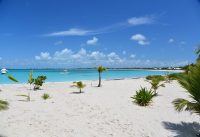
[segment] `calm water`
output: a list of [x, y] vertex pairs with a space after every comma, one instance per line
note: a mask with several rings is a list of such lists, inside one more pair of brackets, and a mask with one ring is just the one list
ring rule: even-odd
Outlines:
[[[44, 70], [33, 70], [33, 76], [35, 77], [39, 75], [46, 75], [47, 77], [47, 82], [58, 82], [69, 81], [88, 80], [97, 80], [98, 78], [98, 71], [97, 73], [96, 69], [70, 69], [66, 71], [62, 70], [58, 70], [54, 69], [50, 70], [46, 70], [42, 69]], [[160, 71], [142, 70], [108, 70], [104, 72], [102, 76], [103, 79], [110, 79], [123, 78], [127, 78], [144, 77], [150, 75], [164, 75], [168, 73], [168, 72], [169, 71]], [[6, 75], [11, 75], [15, 77], [20, 83], [26, 83], [27, 81], [30, 70], [8, 70], [8, 73], [5, 75], [0, 74], [0, 83], [3, 84], [7, 84], [14, 83], [8, 79]], [[171, 72], [169, 72], [169, 73], [173, 73]]]

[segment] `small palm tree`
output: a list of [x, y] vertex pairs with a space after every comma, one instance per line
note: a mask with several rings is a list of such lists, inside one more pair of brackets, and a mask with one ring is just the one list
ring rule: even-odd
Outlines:
[[29, 73], [28, 84], [30, 84], [30, 87], [34, 82], [34, 80], [33, 75], [31, 70]]
[[99, 82], [98, 87], [101, 87], [101, 76], [102, 72], [103, 72], [107, 69], [102, 66], [99, 66], [97, 69], [97, 70], [99, 74]]
[[78, 82], [77, 81], [75, 86], [80, 90], [80, 93], [83, 91], [81, 90], [87, 86], [81, 81]]
[[192, 101], [187, 100], [185, 99], [179, 98], [174, 100], [173, 103], [176, 110], [179, 111], [179, 112], [184, 110], [199, 114], [197, 115], [200, 115], [200, 62], [199, 62], [193, 67], [191, 67], [188, 74], [183, 73], [183, 74], [178, 76], [177, 79], [181, 86], [185, 89], [186, 89], [186, 92], [189, 93], [189, 94], [192, 99]]
[[165, 87], [164, 83], [161, 83], [162, 80], [157, 79], [153, 79], [150, 81], [149, 82], [151, 85], [151, 90], [153, 90], [154, 94], [157, 95], [157, 91], [159, 87]]

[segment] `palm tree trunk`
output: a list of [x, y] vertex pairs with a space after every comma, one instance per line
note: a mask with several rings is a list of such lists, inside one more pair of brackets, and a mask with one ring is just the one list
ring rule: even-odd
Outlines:
[[80, 94], [82, 92], [80, 87]]
[[99, 82], [98, 87], [101, 87], [101, 73], [99, 73]]

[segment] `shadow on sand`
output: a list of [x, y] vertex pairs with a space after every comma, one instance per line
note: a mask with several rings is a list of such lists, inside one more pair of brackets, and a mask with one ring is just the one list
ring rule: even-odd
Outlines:
[[200, 133], [200, 124], [196, 122], [190, 123], [183, 122], [179, 123], [163, 122], [164, 127], [168, 130], [170, 130], [175, 133], [177, 134], [173, 137], [200, 137], [199, 135], [196, 135]]
[[83, 91], [81, 92], [72, 92], [69, 94], [80, 94], [85, 93]]

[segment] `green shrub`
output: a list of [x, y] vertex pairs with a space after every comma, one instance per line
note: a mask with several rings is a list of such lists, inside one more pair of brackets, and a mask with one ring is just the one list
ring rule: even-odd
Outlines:
[[76, 84], [74, 86], [78, 88], [81, 94], [83, 88], [85, 88], [87, 86], [81, 81], [77, 82], [73, 82], [73, 84]]
[[6, 101], [0, 100], [0, 111], [3, 110], [4, 110], [8, 109], [9, 103]]
[[132, 97], [131, 97], [134, 101], [136, 103], [141, 106], [145, 106], [149, 105], [150, 101], [151, 102], [153, 97], [155, 96], [154, 92], [152, 92], [152, 91], [145, 88], [140, 87], [142, 88], [138, 91], [136, 91], [136, 95], [135, 95]]
[[39, 76], [35, 79], [34, 80], [34, 90], [36, 90], [40, 89], [40, 88], [43, 84], [47, 78], [46, 76]]
[[165, 81], [166, 79], [164, 76], [160, 75], [153, 75], [151, 76], [147, 76], [146, 79], [148, 80], [152, 80]]
[[45, 101], [46, 100], [50, 98], [49, 94], [45, 93], [42, 95], [42, 97]]

